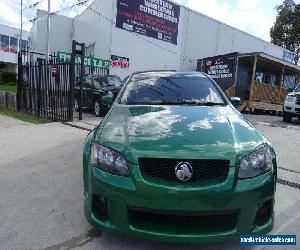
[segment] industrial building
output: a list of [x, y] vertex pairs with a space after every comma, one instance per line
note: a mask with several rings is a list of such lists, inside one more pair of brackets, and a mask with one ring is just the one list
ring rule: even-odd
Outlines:
[[[110, 74], [115, 74], [124, 77], [135, 71], [157, 69], [196, 70], [197, 64], [197, 59], [236, 52], [243, 53], [261, 52], [281, 60], [291, 62], [293, 56], [291, 52], [211, 18], [207, 16], [171, 1], [141, 0], [95, 0], [84, 12], [74, 18], [70, 18], [58, 15], [51, 15], [50, 44], [50, 52], [57, 52], [70, 53], [73, 39], [79, 42], [84, 42], [86, 46], [86, 55], [109, 62]], [[41, 54], [46, 54], [47, 11], [38, 11], [36, 20], [33, 25], [30, 35], [30, 46], [31, 50]]]
[[20, 36], [20, 29], [18, 29], [5, 25], [0, 24], [0, 71], [7, 71], [16, 72], [17, 68], [17, 63], [18, 59], [17, 56], [18, 48], [22, 47], [23, 49], [27, 48], [29, 33], [30, 32], [23, 31], [22, 37], [23, 39], [21, 43]]

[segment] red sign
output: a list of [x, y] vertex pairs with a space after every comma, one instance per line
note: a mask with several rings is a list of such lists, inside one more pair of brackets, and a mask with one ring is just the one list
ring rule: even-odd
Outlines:
[[113, 67], [128, 68], [129, 68], [129, 58], [113, 55], [111, 55], [110, 65]]
[[58, 76], [59, 72], [59, 70], [57, 66], [52, 66], [51, 71], [52, 77], [54, 77]]

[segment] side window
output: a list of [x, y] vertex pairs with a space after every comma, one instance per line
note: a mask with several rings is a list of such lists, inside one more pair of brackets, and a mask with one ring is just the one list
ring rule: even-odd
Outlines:
[[93, 79], [93, 86], [96, 88], [101, 88], [102, 86], [102, 77], [98, 76], [95, 76]]
[[92, 86], [92, 78], [90, 77], [86, 77], [84, 81], [84, 86], [87, 88], [91, 88]]
[[108, 86], [109, 81], [108, 83], [108, 77], [106, 76], [105, 75], [102, 79], [102, 85], [105, 86], [103, 87]]

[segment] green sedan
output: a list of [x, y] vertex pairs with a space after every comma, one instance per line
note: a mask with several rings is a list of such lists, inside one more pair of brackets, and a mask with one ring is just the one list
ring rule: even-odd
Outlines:
[[[192, 72], [186, 73], [167, 71], [154, 71], [133, 74], [124, 85], [108, 113], [97, 128], [90, 133], [85, 140], [83, 156], [84, 198], [85, 215], [90, 224], [100, 230], [125, 235], [130, 235], [162, 241], [195, 243], [224, 241], [238, 239], [241, 234], [262, 234], [270, 231], [274, 223], [273, 209], [274, 205], [277, 166], [275, 152], [267, 139], [234, 108], [240, 102], [238, 98], [228, 99], [216, 83], [205, 74]], [[112, 103], [112, 97], [102, 97], [106, 103]]]

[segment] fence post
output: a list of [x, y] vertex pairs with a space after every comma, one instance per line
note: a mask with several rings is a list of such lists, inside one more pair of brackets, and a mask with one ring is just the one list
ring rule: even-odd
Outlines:
[[76, 47], [76, 43], [74, 39], [72, 42], [72, 51], [70, 65], [70, 89], [69, 94], [68, 111], [69, 114], [68, 121], [73, 121], [73, 115], [74, 97], [75, 79], [75, 61]]
[[17, 111], [21, 111], [23, 105], [22, 104], [22, 89], [23, 75], [22, 58], [20, 52], [18, 54], [18, 74], [17, 91]]
[[79, 120], [82, 120], [82, 112], [83, 96], [83, 86], [84, 82], [85, 68], [84, 64], [85, 50], [85, 43], [82, 43], [81, 46], [81, 64], [80, 77], [80, 81], [79, 104]]
[[[37, 93], [38, 98], [37, 103], [38, 104], [37, 111], [38, 116], [40, 116], [41, 110], [41, 87], [42, 75], [43, 59], [39, 58], [37, 59], [38, 65], [38, 74], [37, 89], [38, 93]], [[44, 67], [46, 65], [45, 63]]]
[[[282, 91], [282, 88], [284, 84], [284, 78], [285, 68], [283, 67], [281, 71], [280, 80], [279, 93], [278, 100], [277, 100], [279, 104], [282, 104], [284, 101], [284, 99], [282, 99], [282, 93], [281, 95]], [[285, 99], [285, 96], [284, 97]]]
[[256, 54], [254, 57], [254, 62], [252, 70], [251, 85], [250, 90], [250, 94], [248, 103], [248, 107], [250, 110], [251, 106], [251, 103], [253, 98], [254, 90], [255, 78], [257, 66], [257, 61], [258, 59]]

